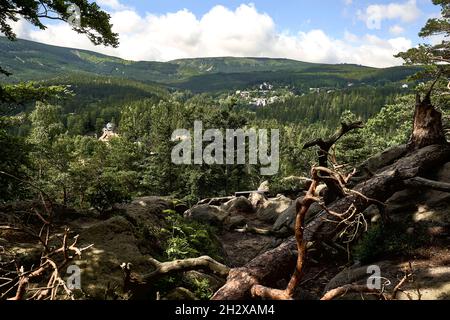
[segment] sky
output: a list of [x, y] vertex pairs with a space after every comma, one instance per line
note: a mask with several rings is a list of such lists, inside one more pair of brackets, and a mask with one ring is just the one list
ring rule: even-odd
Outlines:
[[49, 21], [47, 30], [37, 30], [23, 20], [13, 24], [19, 38], [27, 39], [54, 45], [91, 50], [131, 60], [168, 61], [181, 58], [212, 57], [222, 56], [287, 58], [310, 62], [325, 63], [353, 63], [377, 67], [387, 67], [401, 64], [402, 60], [392, 55], [423, 42], [435, 42], [440, 39], [420, 39], [417, 35], [428, 18], [441, 16], [439, 7], [432, 4], [431, 0], [255, 0], [249, 2], [239, 0], [97, 0], [97, 4], [111, 15], [113, 30], [119, 34], [120, 47], [116, 48], [93, 45], [85, 36], [77, 34], [66, 23]]

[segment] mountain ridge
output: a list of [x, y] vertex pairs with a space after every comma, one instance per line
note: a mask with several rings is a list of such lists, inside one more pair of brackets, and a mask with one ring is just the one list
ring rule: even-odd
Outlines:
[[0, 37], [0, 55], [2, 59], [1, 66], [14, 74], [6, 80], [10, 82], [15, 82], [31, 80], [44, 80], [56, 77], [62, 74], [82, 73], [128, 79], [149, 83], [159, 83], [169, 88], [203, 92], [241, 89], [253, 86], [266, 81], [285, 86], [287, 85], [304, 89], [317, 86], [334, 87], [343, 87], [350, 82], [364, 81], [374, 83], [380, 80], [393, 82], [402, 80], [417, 71], [417, 68], [405, 67], [376, 68], [353, 64], [333, 64], [313, 63], [284, 58], [252, 57], [212, 57], [177, 59], [166, 62], [150, 61], [132, 61], [83, 49], [60, 47], [32, 41], [19, 39], [15, 41], [10, 41], [4, 37]]

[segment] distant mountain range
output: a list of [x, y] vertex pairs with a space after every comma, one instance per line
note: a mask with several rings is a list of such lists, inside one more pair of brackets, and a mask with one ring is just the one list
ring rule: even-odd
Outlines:
[[315, 64], [286, 59], [258, 58], [242, 58], [230, 57], [182, 59], [165, 62], [139, 61], [130, 61], [85, 50], [58, 47], [25, 40], [10, 41], [4, 37], [0, 37], [0, 66], [14, 74], [8, 78], [0, 77], [1, 81], [15, 82], [29, 80], [50, 80], [58, 83], [58, 78], [63, 77], [67, 80], [71, 75], [100, 76], [138, 81], [149, 84], [157, 83], [168, 88], [188, 90], [195, 92], [207, 92], [242, 89], [257, 85], [263, 82], [270, 82], [276, 85], [288, 85], [305, 91], [311, 87], [344, 87], [351, 83], [381, 86], [388, 83], [405, 81], [407, 77], [418, 70], [414, 67], [396, 67], [381, 69], [349, 64]]

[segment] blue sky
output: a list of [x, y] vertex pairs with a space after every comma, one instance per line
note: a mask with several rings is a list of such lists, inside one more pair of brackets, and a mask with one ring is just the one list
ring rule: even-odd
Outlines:
[[65, 23], [52, 23], [46, 31], [37, 30], [23, 22], [17, 22], [16, 29], [19, 37], [56, 45], [93, 50], [131, 60], [150, 60], [165, 61], [180, 58], [215, 56], [256, 56], [288, 58], [305, 61], [327, 63], [354, 63], [380, 67], [384, 67], [401, 64], [403, 62], [392, 55], [416, 45], [424, 40], [418, 38], [417, 34], [428, 18], [440, 15], [439, 7], [433, 5], [431, 0], [259, 0], [248, 1], [236, 0], [221, 1], [214, 0], [97, 0], [100, 6], [111, 14], [115, 32], [119, 33], [121, 45], [117, 49], [94, 46], [84, 37], [74, 33]]
[[[345, 30], [361, 36], [367, 32], [364, 21], [357, 19], [358, 10], [364, 11], [369, 5], [376, 4], [404, 3], [408, 1], [372, 0], [355, 0], [351, 1], [339, 0], [283, 0], [279, 1], [269, 0], [255, 0], [246, 2], [241, 0], [218, 1], [214, 0], [151, 0], [147, 1], [137, 0], [123, 0], [122, 4], [135, 8], [139, 13], [165, 14], [169, 12], [176, 12], [180, 10], [187, 9], [197, 16], [202, 16], [215, 6], [220, 5], [233, 9], [244, 3], [253, 3], [258, 11], [269, 14], [275, 22], [279, 31], [285, 31], [296, 32], [313, 28], [321, 29], [331, 36], [338, 37], [344, 35]], [[385, 37], [390, 35], [389, 28], [400, 23], [405, 30], [403, 34], [416, 42], [420, 41], [417, 35], [420, 29], [429, 17], [439, 14], [439, 8], [432, 4], [431, 0], [416, 0], [416, 6], [422, 11], [416, 21], [404, 22], [394, 19], [384, 22], [380, 30], [371, 30], [374, 34]]]

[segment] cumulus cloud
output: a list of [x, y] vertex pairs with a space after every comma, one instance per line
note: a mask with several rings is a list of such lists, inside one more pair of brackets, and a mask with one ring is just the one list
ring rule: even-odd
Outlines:
[[398, 25], [394, 25], [389, 28], [389, 32], [394, 35], [399, 35], [405, 32], [404, 28]]
[[[131, 60], [151, 60], [166, 61], [180, 58], [226, 56], [279, 57], [319, 63], [353, 63], [379, 67], [397, 65], [402, 62], [392, 56], [401, 50], [405, 50], [412, 46], [411, 40], [401, 37], [390, 39], [382, 39], [371, 35], [359, 36], [346, 32], [341, 40], [331, 37], [322, 30], [316, 29], [294, 33], [277, 31], [276, 24], [269, 15], [258, 11], [254, 5], [242, 4], [234, 10], [218, 5], [199, 18], [187, 9], [161, 15], [148, 14], [141, 15], [131, 8], [120, 8], [110, 12], [114, 31], [120, 34], [120, 48], [109, 48], [101, 46], [94, 46], [85, 36], [77, 34], [65, 23], [50, 24], [47, 30], [37, 30], [21, 20], [14, 25], [19, 37], [49, 44], [91, 50]], [[118, 1], [106, 0], [111, 6], [120, 5]]]
[[416, 0], [409, 0], [403, 3], [398, 3], [394, 2], [387, 4], [373, 4], [368, 6], [365, 11], [359, 11], [358, 15], [359, 19], [364, 21], [368, 29], [381, 29], [381, 24], [383, 20], [388, 20], [399, 19], [403, 22], [411, 22], [416, 20], [420, 16], [421, 12], [417, 6]]
[[102, 8], [106, 7], [107, 8], [114, 10], [123, 10], [128, 9], [128, 7], [124, 5], [117, 0], [96, 0], [96, 3]]

